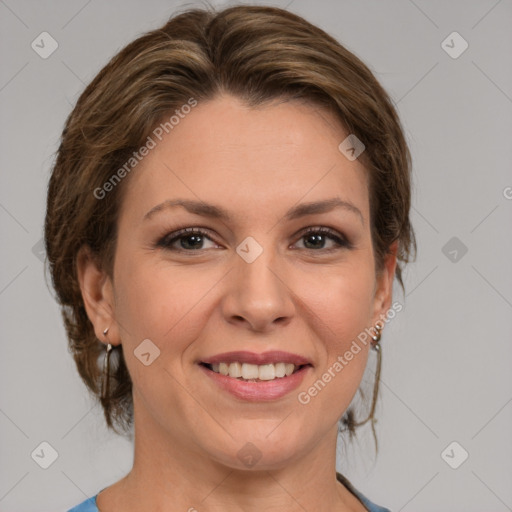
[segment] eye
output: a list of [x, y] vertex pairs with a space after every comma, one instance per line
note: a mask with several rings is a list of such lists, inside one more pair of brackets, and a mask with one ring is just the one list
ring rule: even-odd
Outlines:
[[[204, 247], [205, 240], [209, 241], [218, 247], [209, 235], [209, 231], [196, 227], [188, 227], [168, 234], [159, 240], [156, 245], [170, 251], [197, 252], [202, 249], [208, 249], [208, 247]], [[311, 227], [300, 234], [300, 240], [304, 239], [304, 249], [310, 251], [318, 252], [320, 249], [324, 252], [329, 252], [337, 250], [341, 248], [350, 248], [353, 246], [338, 232], [326, 227]], [[326, 248], [325, 246], [326, 240], [330, 240], [333, 246]]]
[[[347, 248], [351, 248], [351, 244], [339, 233], [327, 227], [311, 227], [301, 233], [300, 240], [305, 239], [305, 249], [315, 251], [322, 250], [325, 252], [330, 252], [344, 247]], [[326, 239], [330, 239], [334, 243], [334, 247], [326, 248], [324, 247]]]
[[[199, 249], [203, 249], [204, 238], [212, 242], [214, 241], [208, 236], [208, 232], [200, 228], [188, 227], [190, 228], [185, 228], [167, 235], [157, 242], [157, 246], [162, 247], [168, 250], [181, 251], [196, 251]], [[180, 242], [178, 247], [175, 246], [176, 242]]]

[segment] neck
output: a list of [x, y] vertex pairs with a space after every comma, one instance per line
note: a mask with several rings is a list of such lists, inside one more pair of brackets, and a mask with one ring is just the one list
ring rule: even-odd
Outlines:
[[[100, 512], [119, 510], [130, 512], [145, 510], [160, 512], [186, 511], [191, 512], [231, 512], [243, 510], [247, 512], [274, 511], [302, 512], [312, 510], [323, 512], [364, 510], [359, 501], [336, 479], [335, 460], [337, 433], [336, 424], [312, 447], [299, 458], [270, 467], [259, 469], [257, 464], [250, 469], [238, 469], [214, 459], [198, 447], [188, 443], [176, 442], [169, 433], [147, 419], [135, 416], [134, 462], [132, 470], [122, 480], [100, 493], [97, 502]], [[139, 426], [145, 426], [142, 432]]]

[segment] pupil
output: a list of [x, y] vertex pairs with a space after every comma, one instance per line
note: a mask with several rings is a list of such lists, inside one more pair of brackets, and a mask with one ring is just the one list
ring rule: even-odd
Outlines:
[[[202, 240], [202, 235], [190, 235], [188, 236], [183, 238], [182, 241], [182, 247], [187, 249], [188, 248], [200, 247]], [[191, 245], [188, 243], [189, 240], [195, 240], [196, 243], [195, 246], [193, 241]]]
[[319, 234], [315, 234], [313, 235], [309, 235], [307, 238], [307, 240], [316, 240], [316, 242], [320, 242], [315, 245], [314, 241], [312, 246], [317, 247], [322, 245], [322, 241], [323, 235]]

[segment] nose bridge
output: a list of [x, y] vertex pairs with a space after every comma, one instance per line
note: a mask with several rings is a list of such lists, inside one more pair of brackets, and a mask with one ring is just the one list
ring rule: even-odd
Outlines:
[[225, 314], [230, 317], [242, 318], [251, 324], [253, 328], [263, 329], [277, 319], [290, 316], [292, 311], [292, 303], [289, 290], [283, 282], [283, 278], [279, 275], [277, 254], [270, 241], [272, 237], [268, 235], [264, 244], [260, 244], [254, 237], [248, 237], [241, 242], [236, 249], [235, 267], [230, 288], [229, 299], [226, 304]]
[[[276, 284], [275, 265], [276, 259], [273, 253], [273, 249], [269, 247], [263, 250], [260, 254], [249, 260], [240, 255], [237, 265], [238, 275], [241, 287], [247, 289], [253, 294], [273, 294], [278, 291]], [[251, 248], [247, 254], [252, 256], [251, 253], [257, 249]]]

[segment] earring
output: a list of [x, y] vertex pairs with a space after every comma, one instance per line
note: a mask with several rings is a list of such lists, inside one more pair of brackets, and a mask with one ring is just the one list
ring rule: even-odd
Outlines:
[[[108, 343], [105, 354], [103, 365], [103, 369], [101, 387], [101, 398], [105, 399], [109, 392], [109, 380], [110, 354], [113, 348], [112, 344]], [[102, 332], [105, 336], [108, 332], [109, 328], [108, 327]]]
[[381, 338], [381, 332], [383, 328], [379, 324], [375, 324], [376, 335], [372, 336], [372, 339], [375, 343], [372, 344], [372, 348], [376, 349], [374, 350], [378, 350], [381, 348], [378, 345]]
[[368, 416], [365, 420], [358, 422], [353, 425], [357, 426], [365, 425], [370, 419], [372, 422], [372, 427], [373, 429], [374, 418], [374, 414], [376, 405], [379, 383], [381, 370], [382, 358], [382, 349], [380, 344], [381, 334], [383, 327], [378, 324], [375, 325], [376, 334], [372, 337], [373, 343], [371, 344], [372, 348], [377, 354], [377, 361], [374, 384], [373, 390], [372, 403], [370, 412]]

